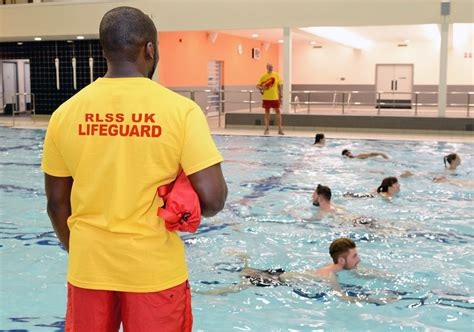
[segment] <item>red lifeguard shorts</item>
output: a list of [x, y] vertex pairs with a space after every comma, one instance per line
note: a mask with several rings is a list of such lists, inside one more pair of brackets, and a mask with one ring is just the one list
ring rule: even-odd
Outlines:
[[264, 109], [268, 109], [272, 108], [276, 109], [280, 108], [280, 101], [278, 100], [262, 100], [262, 106]]
[[192, 322], [191, 297], [189, 284], [187, 281], [177, 286], [158, 292], [140, 293], [85, 289], [74, 286], [68, 283], [68, 294], [65, 331], [78, 332], [118, 332], [121, 322], [125, 332], [143, 331], [176, 332], [192, 332]]

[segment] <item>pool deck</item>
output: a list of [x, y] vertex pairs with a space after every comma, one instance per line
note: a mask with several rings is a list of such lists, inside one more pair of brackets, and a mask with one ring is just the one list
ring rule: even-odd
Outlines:
[[[459, 142], [474, 142], [474, 132], [470, 131], [463, 132], [459, 131], [414, 130], [363, 129], [333, 128], [311, 128], [311, 130], [305, 130], [288, 127], [284, 127], [285, 136], [277, 135], [277, 128], [270, 128], [270, 137], [275, 136], [282, 137], [307, 137], [312, 139], [317, 131], [325, 134], [327, 138], [364, 139], [398, 140], [417, 141], [436, 141]], [[50, 116], [41, 115], [37, 115], [35, 119], [28, 115], [16, 116], [14, 126], [12, 116], [0, 116], [0, 126], [27, 129], [45, 129], [48, 124]], [[222, 122], [220, 127], [218, 117], [211, 117], [207, 119], [212, 133], [218, 135], [264, 136], [262, 127], [250, 126], [243, 128], [225, 128]]]

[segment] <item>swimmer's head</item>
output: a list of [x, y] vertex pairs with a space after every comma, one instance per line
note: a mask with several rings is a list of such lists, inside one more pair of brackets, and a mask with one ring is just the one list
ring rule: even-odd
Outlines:
[[266, 68], [268, 73], [271, 73], [273, 70], [273, 65], [271, 63], [267, 63]]
[[378, 194], [379, 193], [388, 193], [391, 195], [396, 193], [400, 191], [400, 185], [397, 178], [395, 177], [387, 177], [385, 178], [384, 178], [381, 184], [377, 189]]
[[358, 255], [355, 242], [349, 238], [340, 238], [333, 241], [330, 246], [329, 249], [330, 256], [332, 257], [334, 264], [340, 265], [344, 269], [355, 269], [361, 260]]
[[458, 154], [454, 153], [452, 153], [444, 157], [444, 163], [446, 168], [449, 166], [446, 164], [449, 164], [450, 168], [454, 168], [454, 169], [461, 164], [461, 159]]
[[348, 158], [353, 158], [352, 152], [350, 150], [346, 149], [345, 148], [342, 152], [342, 155], [345, 156], [350, 157]]
[[314, 206], [320, 206], [321, 201], [322, 202], [330, 202], [332, 195], [331, 190], [329, 187], [318, 184], [318, 185], [313, 193], [312, 197]]
[[151, 78], [156, 68], [158, 60], [157, 37], [157, 30], [152, 20], [140, 10], [135, 8], [122, 6], [115, 8], [107, 12], [103, 17], [100, 23], [99, 34], [104, 56], [107, 60], [109, 67], [115, 64], [119, 65], [124, 62], [134, 63], [143, 75]]
[[320, 133], [317, 133], [315, 136], [315, 140], [314, 144], [324, 144], [325, 142], [325, 138], [324, 134]]

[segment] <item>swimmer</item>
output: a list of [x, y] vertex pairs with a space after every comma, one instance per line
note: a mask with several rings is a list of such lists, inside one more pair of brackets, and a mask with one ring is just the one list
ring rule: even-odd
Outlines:
[[455, 171], [457, 168], [461, 163], [461, 159], [458, 154], [454, 153], [451, 153], [443, 158], [444, 164], [446, 169], [450, 171]]
[[344, 192], [343, 195], [343, 197], [358, 198], [374, 198], [377, 196], [373, 193], [369, 193], [371, 192], [365, 193], [348, 192]]
[[460, 187], [469, 188], [473, 188], [474, 186], [474, 181], [472, 180], [471, 180], [451, 179], [446, 176], [440, 176], [432, 179], [433, 182], [438, 183], [446, 183]]
[[313, 145], [318, 146], [320, 147], [325, 145], [325, 135], [322, 133], [317, 133], [315, 136], [315, 143], [314, 141]]
[[387, 177], [385, 178], [384, 178], [381, 184], [377, 189], [377, 193], [378, 193], [385, 198], [390, 199], [397, 193], [400, 191], [400, 185], [397, 178], [395, 177]]
[[322, 219], [325, 215], [338, 212], [338, 209], [342, 209], [336, 206], [331, 203], [331, 199], [332, 195], [331, 190], [328, 186], [324, 186], [319, 184], [315, 190], [312, 195], [313, 206], [319, 207], [319, 211], [317, 215], [317, 219]]
[[[336, 296], [345, 301], [354, 302], [364, 302], [380, 304], [387, 304], [399, 300], [399, 297], [376, 298], [372, 298], [367, 295], [361, 294], [354, 296], [346, 294], [342, 289], [337, 279], [337, 273], [343, 270], [356, 270], [361, 260], [357, 252], [356, 245], [353, 240], [346, 238], [339, 238], [332, 242], [329, 249], [329, 253], [334, 263], [316, 270], [308, 270], [301, 272], [287, 272], [281, 268], [264, 270], [248, 267], [248, 261], [244, 260], [245, 266], [239, 271], [240, 277], [240, 283], [226, 288], [222, 288], [208, 291], [195, 290], [194, 293], [209, 295], [220, 295], [238, 292], [252, 286], [263, 287], [291, 286], [298, 284], [312, 284], [316, 283], [327, 282], [335, 292]], [[381, 273], [374, 270], [365, 269], [361, 269], [359, 276], [367, 278], [372, 277], [392, 278], [395, 276], [385, 273]]]
[[352, 159], [352, 158], [361, 159], [367, 159], [373, 157], [381, 156], [382, 157], [385, 159], [389, 159], [389, 158], [386, 154], [377, 152], [366, 153], [362, 153], [355, 155], [349, 150], [348, 149], [344, 149], [342, 152], [342, 155]]

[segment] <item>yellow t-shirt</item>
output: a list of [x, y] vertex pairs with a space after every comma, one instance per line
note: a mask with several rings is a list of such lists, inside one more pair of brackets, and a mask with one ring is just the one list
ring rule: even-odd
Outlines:
[[258, 84], [262, 86], [263, 86], [263, 92], [262, 99], [265, 100], [279, 100], [278, 86], [284, 83], [283, 82], [283, 81], [277, 72], [273, 71], [269, 74], [268, 72], [261, 77]]
[[188, 279], [183, 242], [176, 233], [167, 231], [163, 220], [156, 216], [158, 207], [162, 205], [162, 200], [155, 195], [158, 186], [169, 183], [175, 179], [181, 166], [187, 176], [223, 161], [214, 143], [205, 117], [199, 107], [192, 101], [173, 92], [146, 78], [100, 78], [63, 104], [53, 113], [45, 138], [42, 166], [43, 172], [53, 176], [74, 178], [71, 196], [72, 214], [69, 218], [70, 240], [68, 279], [70, 283], [81, 288], [139, 292], [150, 292], [163, 290], [182, 283]]

